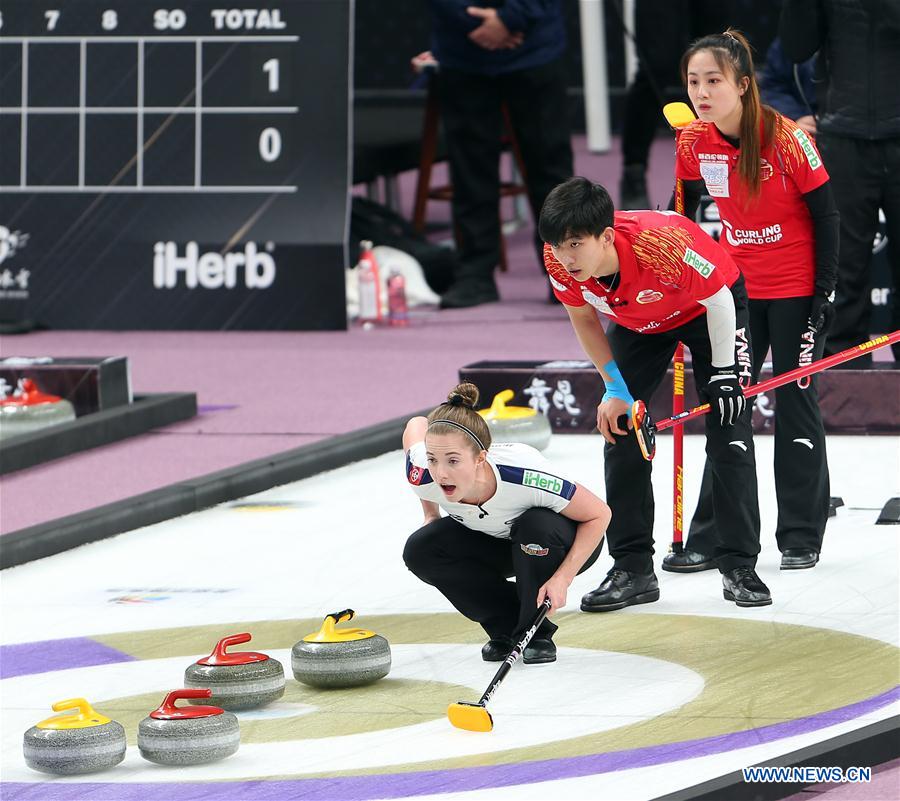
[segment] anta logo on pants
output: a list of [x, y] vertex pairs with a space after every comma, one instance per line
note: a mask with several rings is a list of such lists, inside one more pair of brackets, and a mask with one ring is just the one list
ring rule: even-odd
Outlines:
[[179, 278], [183, 276], [184, 287], [188, 289], [232, 289], [240, 285], [249, 289], [267, 289], [274, 283], [276, 275], [276, 262], [268, 252], [260, 252], [255, 242], [246, 242], [243, 252], [218, 253], [213, 251], [201, 253], [197, 242], [191, 241], [186, 244], [184, 255], [179, 255], [177, 243], [169, 241], [154, 244], [153, 277], [154, 287], [158, 289], [175, 289], [179, 283]]

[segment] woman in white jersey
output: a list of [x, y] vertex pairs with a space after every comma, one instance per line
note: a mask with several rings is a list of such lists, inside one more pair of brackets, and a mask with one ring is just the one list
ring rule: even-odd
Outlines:
[[[408, 482], [422, 503], [425, 524], [408, 538], [403, 555], [407, 567], [423, 581], [436, 587], [465, 617], [482, 625], [490, 639], [481, 651], [484, 661], [502, 661], [534, 617], [537, 608], [547, 596], [552, 602], [550, 613], [565, 605], [568, 588], [575, 576], [596, 561], [611, 514], [609, 507], [586, 488], [564, 477], [535, 449], [522, 444], [492, 444], [488, 424], [475, 410], [479, 394], [476, 386], [464, 382], [449, 393], [448, 400], [426, 416], [410, 419], [403, 434]], [[558, 626], [545, 619], [522, 656], [526, 664], [556, 661], [556, 648], [551, 639]], [[506, 580], [515, 575], [515, 584]]]

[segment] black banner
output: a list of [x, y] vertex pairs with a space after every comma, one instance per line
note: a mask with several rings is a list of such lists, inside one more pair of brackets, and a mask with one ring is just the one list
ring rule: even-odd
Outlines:
[[352, 0], [287, 0], [260, 8], [233, 8], [211, 0], [192, 0], [170, 9], [146, 0], [4, 0], [0, 9], [0, 321], [29, 320], [39, 326], [76, 329], [336, 329], [346, 327], [344, 277], [348, 192], [350, 57]]

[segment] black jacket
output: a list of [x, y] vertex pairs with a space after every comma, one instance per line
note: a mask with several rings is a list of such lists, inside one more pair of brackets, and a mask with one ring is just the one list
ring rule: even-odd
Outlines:
[[[542, 66], [562, 57], [566, 49], [566, 31], [562, 0], [435, 0], [431, 0], [434, 28], [432, 48], [435, 56], [443, 66], [466, 72], [493, 76]], [[487, 51], [472, 42], [466, 37], [482, 23], [479, 18], [469, 15], [466, 10], [468, 6], [496, 8], [499, 16], [511, 33], [524, 33], [524, 42], [516, 48]]]
[[900, 0], [784, 0], [779, 31], [785, 53], [796, 63], [803, 62], [820, 50], [817, 67], [818, 127], [820, 132], [860, 139], [882, 139], [900, 136]]

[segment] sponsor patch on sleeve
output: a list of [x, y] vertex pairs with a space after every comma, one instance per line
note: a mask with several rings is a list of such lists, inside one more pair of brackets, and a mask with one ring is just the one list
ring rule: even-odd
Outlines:
[[815, 148], [812, 144], [807, 134], [802, 129], [798, 128], [793, 131], [793, 135], [799, 144], [812, 170], [816, 170], [822, 166], [822, 161]]
[[682, 258], [683, 261], [690, 266], [704, 278], [708, 278], [715, 270], [715, 266], [691, 248], [687, 247]]
[[407, 453], [406, 464], [406, 468], [408, 483], [416, 486], [431, 483], [433, 480], [428, 469], [414, 464]]

